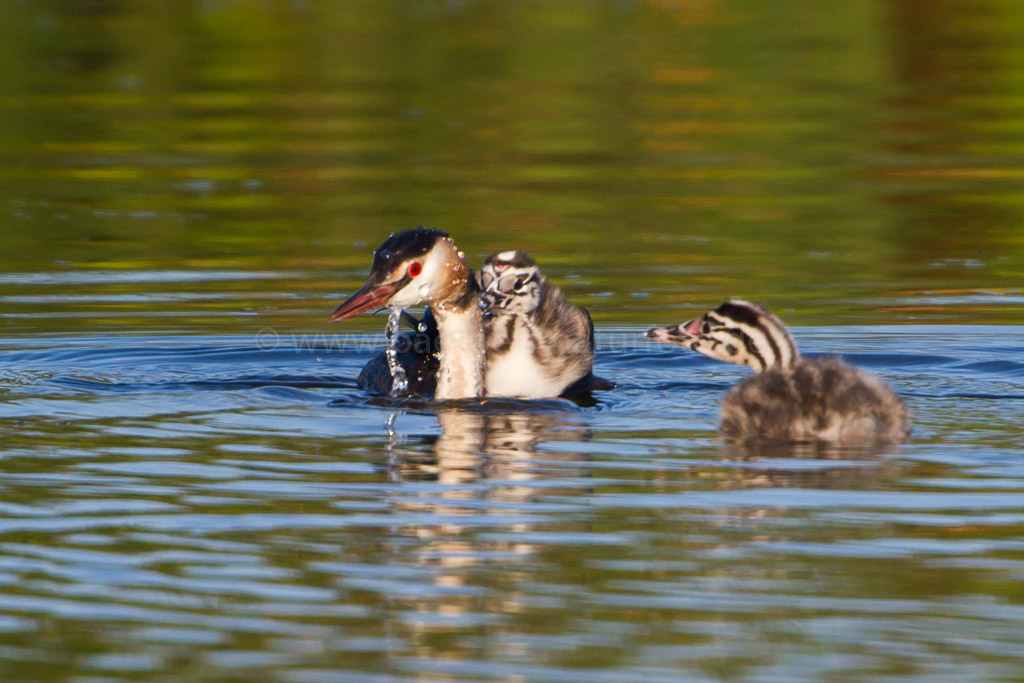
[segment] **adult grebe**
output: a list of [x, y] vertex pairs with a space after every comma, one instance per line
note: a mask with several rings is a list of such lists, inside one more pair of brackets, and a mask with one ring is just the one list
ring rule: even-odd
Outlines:
[[[402, 319], [415, 329], [399, 338], [394, 361], [406, 372], [410, 392], [442, 399], [489, 396], [536, 398], [585, 395], [591, 391], [613, 389], [615, 384], [592, 375], [593, 327], [587, 312], [566, 302], [557, 288], [547, 284], [532, 260], [518, 252], [502, 252], [489, 259], [483, 274], [489, 288], [483, 297], [464, 256], [445, 232], [420, 228], [394, 233], [375, 251], [369, 281], [336, 310], [330, 320], [338, 321], [381, 306], [398, 307], [429, 305], [421, 321], [403, 313]], [[370, 359], [359, 378], [359, 387], [377, 393], [389, 393], [393, 383], [392, 372], [384, 351]], [[487, 332], [498, 335], [488, 344]], [[495, 360], [493, 377], [489, 360]]]
[[375, 251], [368, 280], [362, 287], [336, 309], [329, 320], [334, 322], [346, 319], [364, 311], [386, 306], [403, 308], [425, 304], [429, 305], [436, 321], [439, 347], [437, 362], [435, 397], [439, 399], [471, 398], [484, 396], [485, 340], [478, 284], [464, 257], [447, 233], [423, 227], [394, 233]]

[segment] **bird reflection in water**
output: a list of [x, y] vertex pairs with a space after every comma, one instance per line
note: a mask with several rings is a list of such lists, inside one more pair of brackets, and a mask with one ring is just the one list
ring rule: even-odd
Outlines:
[[[529, 535], [550, 522], [551, 497], [560, 498], [580, 494], [580, 464], [588, 457], [570, 444], [587, 442], [592, 436], [583, 413], [566, 412], [561, 402], [554, 411], [551, 402], [544, 402], [544, 409], [507, 409], [495, 405], [443, 406], [435, 410], [441, 434], [422, 437], [402, 437], [398, 432], [403, 418], [389, 421], [394, 431], [389, 445], [388, 478], [403, 484], [393, 493], [392, 510], [397, 522], [393, 541], [389, 543], [389, 566], [412, 568], [421, 577], [396, 606], [404, 637], [421, 644], [440, 632], [471, 625], [494, 612], [496, 599], [499, 613], [525, 612], [536, 598], [534, 566], [542, 548]], [[479, 567], [499, 563], [505, 568], [497, 585], [492, 575], [486, 585], [479, 583]], [[556, 448], [544, 448], [550, 442], [563, 442]]]
[[[469, 483], [481, 478], [506, 481], [528, 481], [558, 474], [557, 461], [569, 462], [582, 460], [584, 455], [560, 450], [556, 453], [537, 454], [537, 447], [546, 442], [584, 442], [590, 439], [591, 431], [577, 414], [539, 409], [510, 411], [484, 406], [445, 406], [438, 409], [436, 415], [441, 432], [438, 436], [421, 437], [418, 442], [431, 447], [427, 451], [412, 446], [394, 432], [390, 441], [389, 475], [396, 481], [434, 481], [441, 484]], [[388, 422], [393, 428], [396, 423], [394, 413]]]
[[[401, 436], [402, 415], [391, 421], [388, 475], [395, 482], [391, 502], [395, 522], [383, 548], [389, 569], [402, 579], [382, 586], [394, 615], [392, 634], [420, 647], [451, 647], [450, 654], [458, 655], [458, 639], [437, 639], [484, 625], [496, 644], [505, 626], [499, 614], [533, 614], [543, 620], [546, 606], [559, 603], [561, 595], [540, 595], [537, 587], [552, 584], [549, 546], [540, 538], [554, 527], [563, 539], [577, 532], [585, 542], [593, 519], [613, 518], [618, 511], [599, 502], [603, 496], [636, 493], [626, 484], [609, 486], [607, 479], [595, 480], [594, 449], [586, 444], [593, 438], [586, 411], [571, 412], [551, 403], [529, 410], [516, 401], [510, 406], [487, 404], [431, 406], [441, 433], [428, 436]], [[709, 523], [705, 501], [689, 507], [686, 495], [712, 491], [794, 488], [848, 490], [875, 486], [896, 467], [878, 449], [838, 449], [819, 444], [779, 444], [755, 448], [694, 438], [651, 453], [651, 458], [637, 458], [636, 467], [652, 470], [643, 485], [644, 495], [667, 493], [667, 509], [634, 510], [630, 524], [643, 530], [678, 523], [680, 530]], [[785, 507], [774, 503], [752, 505], [741, 497], [717, 507], [710, 523], [750, 529], [759, 542], [796, 540], [793, 528], [770, 520], [786, 516]], [[631, 551], [633, 559], [657, 561], [657, 549], [641, 545]], [[700, 569], [707, 576], [733, 576], [728, 566], [711, 563]], [[744, 551], [751, 537], [741, 535], [720, 549]], [[579, 569], [572, 559], [562, 558], [565, 567]], [[575, 515], [581, 524], [565, 523]]]
[[730, 490], [761, 488], [791, 488], [837, 490], [852, 490], [876, 487], [879, 480], [895, 476], [901, 470], [898, 462], [890, 457], [899, 447], [887, 444], [840, 444], [821, 441], [806, 442], [746, 443], [725, 442], [720, 445], [718, 454], [728, 473], [718, 488]]

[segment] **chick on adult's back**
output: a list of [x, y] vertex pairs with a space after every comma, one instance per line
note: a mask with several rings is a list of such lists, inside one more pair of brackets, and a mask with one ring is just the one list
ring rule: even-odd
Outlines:
[[497, 253], [488, 258], [480, 272], [481, 299], [485, 309], [487, 356], [486, 388], [488, 396], [513, 396], [529, 398], [556, 396], [575, 386], [580, 391], [612, 388], [612, 384], [593, 377], [594, 329], [589, 313], [585, 309], [569, 303], [558, 288], [545, 279], [533, 259], [523, 252], [511, 250]]
[[731, 300], [695, 319], [677, 326], [651, 329], [646, 335], [656, 340], [680, 345], [718, 360], [749, 366], [758, 373], [733, 388], [722, 401], [720, 432], [727, 438], [739, 441], [752, 440], [903, 441], [910, 432], [909, 412], [903, 400], [878, 377], [854, 368], [836, 357], [802, 359], [790, 334], [780, 320], [761, 307], [743, 300]]

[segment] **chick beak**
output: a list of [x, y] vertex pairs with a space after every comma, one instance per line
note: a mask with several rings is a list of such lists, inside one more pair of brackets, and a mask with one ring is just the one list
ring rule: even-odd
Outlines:
[[338, 322], [354, 316], [365, 311], [379, 308], [385, 305], [395, 292], [404, 284], [402, 279], [394, 282], [379, 284], [373, 284], [370, 280], [366, 283], [337, 308], [329, 318], [329, 322]]
[[678, 326], [681, 333], [690, 336], [698, 336], [702, 334], [702, 330], [705, 318], [704, 316], [700, 316]]
[[489, 288], [480, 294], [481, 306], [486, 310], [493, 309], [503, 298], [494, 288]]
[[695, 329], [695, 332], [690, 330], [699, 319], [698, 319], [674, 326], [650, 329], [645, 335], [649, 338], [661, 342], [683, 344], [694, 337], [700, 328], [698, 323]]

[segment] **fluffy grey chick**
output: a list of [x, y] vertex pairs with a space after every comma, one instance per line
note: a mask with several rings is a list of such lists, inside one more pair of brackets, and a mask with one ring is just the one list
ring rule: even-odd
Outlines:
[[485, 312], [485, 334], [487, 342], [486, 395], [531, 398], [560, 396], [570, 389], [587, 390], [615, 386], [593, 377], [591, 372], [594, 352], [594, 327], [588, 311], [567, 302], [560, 290], [542, 276], [536, 263], [525, 253], [512, 250], [497, 253], [488, 258], [480, 272], [481, 303]]
[[677, 326], [651, 329], [646, 336], [656, 340], [680, 345], [715, 359], [751, 367], [758, 373], [731, 389], [722, 402], [720, 432], [727, 439], [738, 441], [765, 440], [802, 441], [818, 440], [852, 442], [899, 442], [905, 440], [911, 430], [909, 412], [903, 400], [879, 378], [859, 370], [832, 356], [806, 360], [801, 357], [791, 336], [780, 320], [761, 307], [736, 298], [725, 303], [697, 318]]

